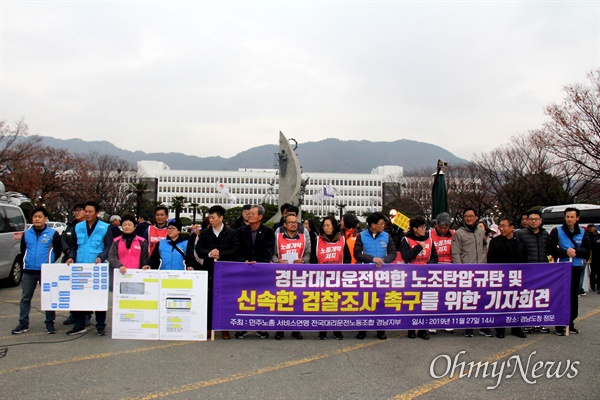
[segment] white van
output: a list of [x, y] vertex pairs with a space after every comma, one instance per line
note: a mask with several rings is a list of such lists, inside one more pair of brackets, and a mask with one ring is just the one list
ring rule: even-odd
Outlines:
[[20, 284], [22, 276], [23, 260], [20, 250], [20, 243], [26, 227], [26, 221], [23, 212], [20, 207], [11, 203], [5, 194], [0, 193], [0, 279], [10, 286], [16, 286]]

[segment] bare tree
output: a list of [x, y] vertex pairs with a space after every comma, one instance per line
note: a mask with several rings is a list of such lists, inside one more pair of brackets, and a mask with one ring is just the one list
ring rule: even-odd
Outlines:
[[23, 120], [17, 121], [14, 129], [10, 127], [6, 121], [0, 119], [0, 180], [6, 182], [12, 180], [9, 176], [14, 170], [24, 162], [34, 159], [40, 147], [41, 138], [34, 136], [29, 136], [29, 132], [27, 124]]
[[93, 153], [89, 153], [83, 157], [87, 162], [78, 170], [74, 173], [73, 180], [79, 184], [79, 192], [76, 197], [80, 197], [83, 194], [87, 200], [93, 199], [99, 202], [107, 214], [120, 214], [126, 211], [133, 211], [133, 200], [130, 195], [129, 188], [129, 184], [138, 180], [137, 174], [129, 162], [116, 156]]
[[564, 87], [565, 97], [562, 103], [549, 105], [544, 112], [552, 119], [545, 123], [542, 129], [534, 133], [540, 143], [544, 144], [547, 151], [555, 155], [558, 160], [569, 162], [582, 168], [578, 172], [580, 179], [590, 179], [595, 181], [599, 180], [600, 162], [600, 68], [587, 74], [589, 85], [573, 84]]

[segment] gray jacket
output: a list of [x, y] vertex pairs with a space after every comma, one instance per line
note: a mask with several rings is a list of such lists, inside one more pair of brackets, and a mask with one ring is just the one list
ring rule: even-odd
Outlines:
[[482, 264], [487, 262], [487, 239], [483, 230], [477, 227], [474, 232], [463, 226], [456, 230], [452, 240], [452, 262], [456, 264]]

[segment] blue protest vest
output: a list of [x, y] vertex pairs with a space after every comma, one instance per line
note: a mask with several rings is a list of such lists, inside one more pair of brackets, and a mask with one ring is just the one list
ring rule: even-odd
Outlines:
[[24, 236], [25, 234], [26, 253], [24, 259], [24, 269], [31, 270], [41, 270], [41, 263], [52, 263], [55, 261], [54, 257], [54, 253], [52, 250], [52, 243], [55, 230], [51, 228], [47, 227], [37, 236], [33, 226], [25, 231]]
[[[162, 263], [160, 267], [161, 270], [185, 270], [184, 258], [183, 255], [172, 246], [172, 240], [168, 238], [160, 241], [159, 244], [159, 252]], [[185, 255], [188, 241], [183, 241], [176, 244], [176, 245]]]
[[[573, 239], [573, 242], [567, 235], [562, 226], [558, 226], [557, 229], [559, 241], [559, 245], [562, 250], [566, 250], [570, 248], [580, 247], [582, 243], [584, 235], [584, 231], [580, 228], [578, 234], [574, 234]], [[572, 261], [573, 266], [584, 266], [584, 260], [575, 256]]]
[[387, 248], [389, 240], [389, 236], [387, 232], [382, 232], [374, 239], [372, 235], [368, 230], [365, 230], [360, 233], [363, 245], [363, 253], [368, 254], [374, 257], [378, 257], [383, 259], [387, 254]]
[[87, 221], [82, 221], [75, 226], [75, 230], [77, 237], [77, 257], [76, 262], [81, 263], [95, 263], [97, 257], [104, 249], [104, 239], [107, 233], [109, 225], [103, 221], [98, 221], [90, 236], [87, 233]]

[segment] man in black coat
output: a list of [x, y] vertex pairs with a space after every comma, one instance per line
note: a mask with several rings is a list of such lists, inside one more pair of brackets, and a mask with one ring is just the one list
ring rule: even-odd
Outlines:
[[[262, 220], [265, 214], [265, 209], [260, 205], [254, 205], [249, 209], [248, 218], [248, 224], [238, 229], [237, 232], [240, 244], [240, 256], [239, 260], [248, 264], [263, 263], [270, 263], [272, 257], [274, 252], [274, 230], [262, 224]], [[269, 336], [269, 332], [256, 331], [257, 335], [266, 340]], [[235, 334], [236, 339], [242, 339], [247, 333], [247, 331], [240, 331]]]
[[[214, 261], [239, 261], [239, 240], [236, 231], [230, 228], [226, 227], [223, 221], [226, 211], [221, 205], [215, 205], [208, 210], [209, 215], [208, 217], [210, 226], [200, 232], [200, 238], [196, 246], [196, 252], [199, 258], [203, 259], [203, 263], [201, 269], [208, 271], [208, 312], [207, 318], [209, 332], [212, 328], [212, 293], [213, 287], [214, 265]], [[230, 339], [230, 335], [228, 331], [222, 331], [222, 338], [226, 340]]]
[[[505, 217], [500, 220], [499, 227], [501, 235], [492, 239], [488, 248], [487, 259], [488, 263], [525, 263], [527, 260], [527, 250], [522, 240], [515, 234], [516, 222], [510, 217]], [[521, 327], [514, 327], [510, 330], [512, 335], [522, 338], [527, 338]], [[496, 336], [499, 338], [505, 338], [505, 328], [496, 328]]]

